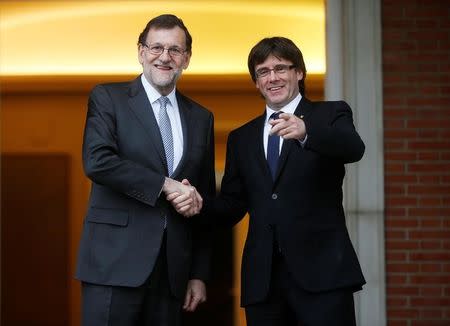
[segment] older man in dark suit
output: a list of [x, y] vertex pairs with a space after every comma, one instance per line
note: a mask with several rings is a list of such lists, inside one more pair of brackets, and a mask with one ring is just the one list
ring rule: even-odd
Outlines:
[[140, 35], [138, 43], [138, 57], [144, 73], [131, 82], [105, 84], [95, 87], [90, 96], [83, 145], [83, 161], [86, 174], [93, 182], [81, 240], [76, 277], [82, 281], [83, 325], [118, 325], [122, 326], [141, 325], [162, 326], [180, 324], [181, 309], [192, 311], [206, 299], [205, 280], [208, 276], [210, 249], [205, 230], [176, 212], [165, 198], [167, 194], [175, 191], [185, 194], [189, 209], [179, 211], [186, 216], [197, 214], [202, 204], [194, 188], [177, 181], [186, 178], [202, 193], [211, 195], [215, 192], [213, 117], [211, 113], [176, 90], [176, 82], [190, 62], [192, 38], [182, 21], [174, 15], [162, 15], [151, 20]]
[[[312, 102], [305, 97], [305, 84], [306, 70], [302, 54], [298, 48], [291, 40], [281, 37], [265, 38], [254, 46], [249, 55], [248, 66], [252, 78], [266, 102], [265, 112], [245, 125], [231, 132], [228, 139], [225, 170], [219, 197], [213, 200], [205, 199], [203, 209], [214, 222], [237, 223], [248, 211], [249, 215], [249, 228], [242, 260], [241, 303], [246, 309], [247, 326], [348, 326], [355, 325], [353, 293], [361, 288], [365, 281], [356, 255], [348, 235], [342, 203], [343, 197], [342, 186], [346, 163], [356, 162], [362, 158], [365, 147], [353, 124], [352, 111], [345, 102]], [[177, 209], [186, 208], [183, 204], [187, 196], [173, 194], [168, 197]]]

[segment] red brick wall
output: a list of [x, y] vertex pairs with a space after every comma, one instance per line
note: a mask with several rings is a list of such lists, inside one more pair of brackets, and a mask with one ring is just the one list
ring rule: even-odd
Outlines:
[[386, 242], [387, 316], [389, 326], [450, 326], [450, 0], [382, 0], [383, 75], [385, 170]]

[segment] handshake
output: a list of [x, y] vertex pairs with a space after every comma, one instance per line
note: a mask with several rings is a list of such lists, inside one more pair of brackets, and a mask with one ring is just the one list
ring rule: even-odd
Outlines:
[[177, 181], [173, 179], [166, 177], [162, 190], [166, 196], [166, 198], [172, 205], [178, 213], [186, 217], [190, 217], [195, 215], [199, 213], [201, 209], [204, 201], [194, 186], [191, 185], [187, 179], [183, 179], [182, 182]]

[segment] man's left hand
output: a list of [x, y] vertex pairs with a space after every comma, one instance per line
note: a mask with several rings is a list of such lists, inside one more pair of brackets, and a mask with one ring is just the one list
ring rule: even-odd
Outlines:
[[207, 298], [206, 292], [206, 288], [205, 283], [201, 280], [197, 279], [193, 279], [188, 282], [184, 305], [182, 306], [185, 311], [191, 312], [195, 311], [198, 305], [199, 304], [205, 302]]

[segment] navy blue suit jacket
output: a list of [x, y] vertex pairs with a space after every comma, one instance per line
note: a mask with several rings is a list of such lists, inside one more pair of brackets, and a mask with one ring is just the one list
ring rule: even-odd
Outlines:
[[348, 235], [342, 203], [343, 198], [342, 185], [345, 172], [344, 164], [358, 161], [362, 158], [365, 148], [364, 144], [354, 127], [351, 109], [345, 102], [312, 102], [303, 97], [294, 113], [305, 121], [308, 138], [303, 148], [298, 140], [284, 140], [275, 180], [273, 180], [265, 157], [263, 145], [263, 132], [265, 113], [230, 133], [227, 145], [226, 164], [219, 198], [206, 201], [204, 209], [215, 221], [231, 224], [237, 223], [248, 211], [249, 215], [249, 228], [242, 259], [241, 302], [243, 306], [265, 300], [269, 290], [274, 242], [275, 237], [296, 284], [308, 291], [317, 292], [343, 288], [360, 288], [365, 282], [358, 260]]

